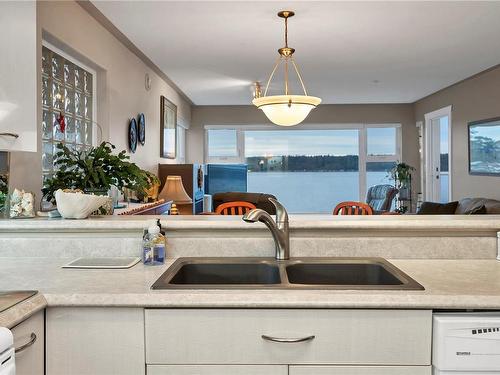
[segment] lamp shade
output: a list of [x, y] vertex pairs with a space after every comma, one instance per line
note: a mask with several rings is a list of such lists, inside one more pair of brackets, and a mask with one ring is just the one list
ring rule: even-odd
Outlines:
[[253, 104], [262, 110], [270, 121], [277, 125], [284, 126], [293, 126], [301, 123], [316, 106], [320, 104], [321, 99], [316, 97], [301, 95], [279, 95], [277, 96], [266, 96], [254, 99]]
[[165, 199], [167, 201], [172, 201], [177, 204], [188, 204], [192, 203], [192, 200], [187, 193], [183, 185], [181, 176], [167, 176], [165, 184], [162, 190], [159, 195], [159, 198]]

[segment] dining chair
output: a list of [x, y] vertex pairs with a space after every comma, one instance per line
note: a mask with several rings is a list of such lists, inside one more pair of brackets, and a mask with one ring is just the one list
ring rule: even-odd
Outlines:
[[361, 202], [349, 201], [339, 203], [333, 210], [333, 215], [373, 215], [373, 210], [371, 206], [365, 203]]
[[214, 213], [224, 215], [243, 215], [249, 211], [257, 207], [253, 204], [248, 202], [240, 201], [236, 201], [232, 202], [227, 202], [219, 205]]

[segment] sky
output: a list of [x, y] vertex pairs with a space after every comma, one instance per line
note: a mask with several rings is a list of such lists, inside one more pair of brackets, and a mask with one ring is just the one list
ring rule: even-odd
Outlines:
[[[346, 155], [358, 155], [358, 130], [292, 130], [270, 131], [245, 131], [245, 157], [262, 156], [303, 155], [333, 155], [337, 156]], [[395, 153], [395, 142], [396, 130], [392, 128], [373, 128], [368, 130], [368, 153], [382, 155]], [[232, 130], [217, 130], [215, 134], [210, 130], [209, 135], [209, 148], [210, 156], [236, 156], [236, 132]]]

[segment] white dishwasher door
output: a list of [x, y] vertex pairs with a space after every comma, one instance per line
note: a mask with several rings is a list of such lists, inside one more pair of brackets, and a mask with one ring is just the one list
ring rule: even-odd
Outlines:
[[15, 375], [15, 352], [13, 346], [13, 336], [10, 330], [4, 327], [0, 327], [0, 375]]
[[500, 374], [500, 312], [494, 313], [436, 313], [433, 317], [433, 359], [434, 375], [479, 375]]

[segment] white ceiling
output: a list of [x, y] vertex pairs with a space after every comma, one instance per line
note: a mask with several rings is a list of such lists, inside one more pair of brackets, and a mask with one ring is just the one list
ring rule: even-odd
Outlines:
[[[295, 56], [310, 95], [320, 96], [324, 103], [403, 103], [412, 102], [461, 80], [500, 63], [500, 2], [359, 2], [297, 1], [276, 2], [266, 1], [163, 1], [93, 1], [96, 7], [161, 69], [196, 105], [223, 105], [250, 104], [252, 96], [251, 83], [258, 80], [265, 83], [277, 57], [277, 49], [283, 45], [283, 22], [276, 15], [277, 11], [288, 8], [297, 12], [289, 23], [289, 45], [297, 49]], [[282, 76], [272, 87], [282, 89]]]

